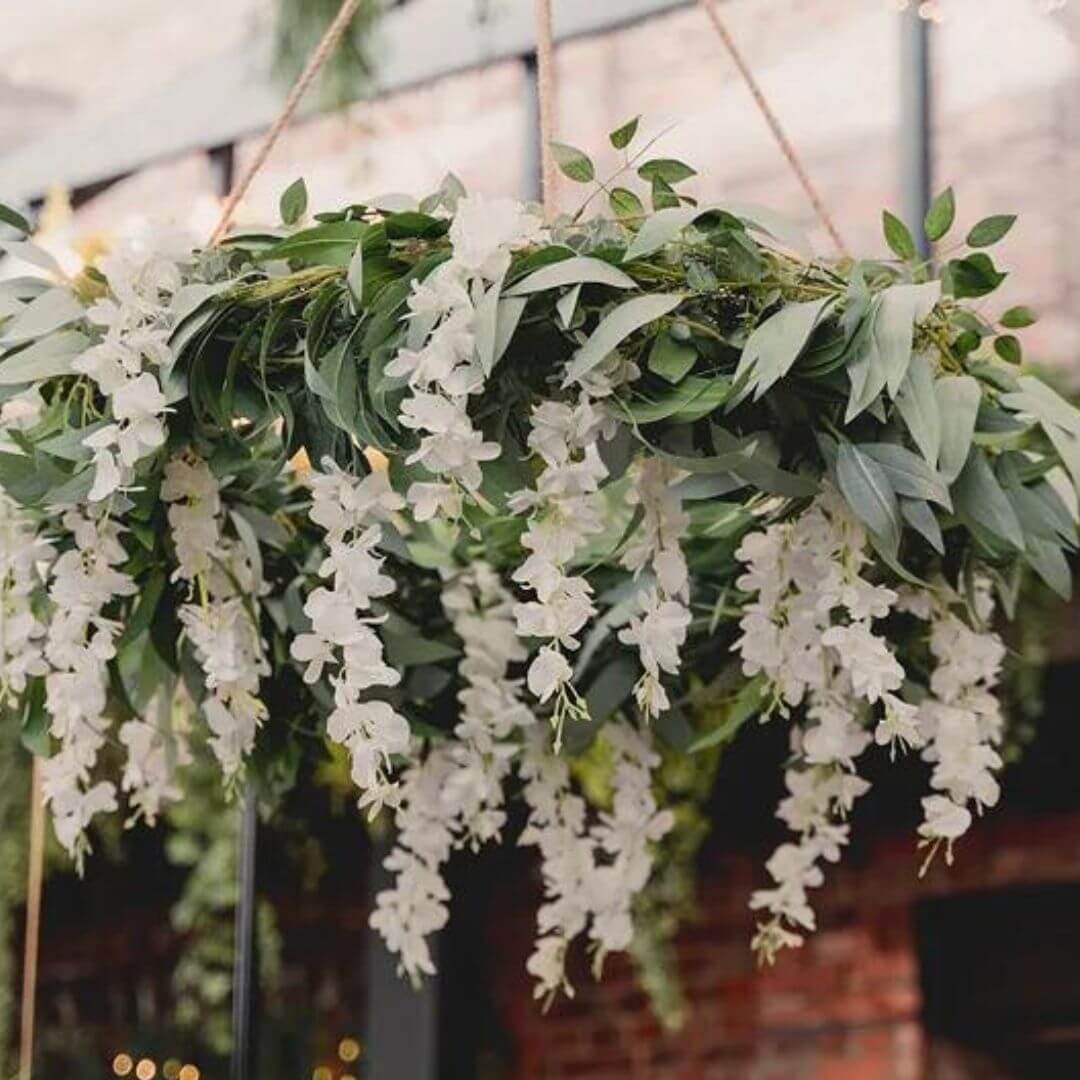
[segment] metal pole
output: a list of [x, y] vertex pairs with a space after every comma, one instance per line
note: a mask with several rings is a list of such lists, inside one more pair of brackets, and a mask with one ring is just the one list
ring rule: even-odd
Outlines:
[[235, 915], [233, 985], [232, 990], [232, 1050], [230, 1074], [231, 1080], [256, 1080], [254, 1035], [255, 967], [255, 940], [257, 813], [257, 797], [253, 785], [249, 780], [243, 800], [238, 841], [238, 895]]
[[930, 29], [928, 21], [918, 16], [916, 6], [912, 3], [900, 16], [900, 167], [902, 216], [911, 228], [920, 257], [926, 259], [930, 254], [930, 244], [925, 234], [924, 220], [932, 199], [932, 114], [930, 58]]
[[525, 123], [522, 177], [523, 181], [523, 196], [528, 201], [540, 201], [542, 197], [542, 181], [543, 163], [538, 62], [534, 51], [522, 57], [524, 83], [523, 104]]

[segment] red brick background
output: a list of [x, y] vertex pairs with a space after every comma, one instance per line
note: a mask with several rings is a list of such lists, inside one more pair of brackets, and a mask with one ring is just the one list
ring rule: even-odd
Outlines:
[[679, 966], [692, 1013], [683, 1031], [666, 1033], [652, 1016], [629, 961], [611, 957], [598, 984], [581, 963], [575, 974], [576, 998], [556, 1003], [546, 1015], [531, 999], [523, 965], [533, 936], [531, 897], [520, 892], [492, 924], [491, 939], [499, 1014], [511, 1034], [516, 1053], [509, 1073], [517, 1080], [857, 1080], [994, 1076], [993, 1067], [949, 1046], [931, 1046], [919, 1018], [922, 1007], [912, 908], [919, 899], [1006, 887], [1080, 881], [1080, 813], [1010, 817], [1003, 813], [980, 822], [958, 850], [953, 868], [937, 862], [922, 881], [916, 877], [920, 859], [910, 836], [891, 835], [869, 846], [858, 863], [832, 869], [816, 900], [821, 928], [802, 949], [784, 954], [772, 969], [757, 970], [748, 947], [753, 922], [745, 902], [762, 873], [759, 861], [746, 857], [704, 858], [697, 920], [678, 937]]

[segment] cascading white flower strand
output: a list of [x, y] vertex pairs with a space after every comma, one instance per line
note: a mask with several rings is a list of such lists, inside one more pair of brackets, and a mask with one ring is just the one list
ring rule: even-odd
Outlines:
[[559, 751], [565, 720], [588, 717], [586, 706], [571, 682], [573, 672], [565, 652], [579, 648], [578, 635], [596, 612], [590, 585], [585, 577], [567, 572], [568, 566], [589, 538], [604, 531], [604, 519], [596, 497], [600, 483], [608, 474], [596, 446], [606, 418], [585, 398], [576, 405], [547, 401], [533, 408], [528, 445], [544, 462], [535, 487], [516, 492], [509, 500], [510, 510], [531, 515], [520, 543], [530, 554], [511, 577], [531, 590], [537, 599], [516, 604], [517, 634], [544, 642], [528, 668], [528, 688], [542, 704], [553, 699], [552, 723], [555, 731], [555, 748]]
[[91, 784], [91, 773], [110, 724], [107, 716], [108, 662], [115, 654], [115, 639], [121, 627], [102, 613], [116, 597], [132, 595], [137, 589], [133, 579], [116, 568], [127, 560], [118, 525], [106, 519], [100, 521], [80, 511], [70, 510], [63, 515], [62, 524], [74, 543], [52, 563], [48, 595], [52, 611], [43, 650], [50, 669], [45, 678], [45, 707], [50, 717], [50, 731], [59, 741], [59, 750], [42, 763], [43, 795], [51, 807], [57, 838], [79, 866], [88, 847], [84, 831], [95, 814], [117, 809], [115, 784], [105, 779]]
[[[938, 792], [923, 799], [924, 820], [918, 829], [924, 846], [929, 848], [923, 870], [944, 843], [946, 862], [952, 862], [952, 844], [973, 824], [969, 803], [978, 811], [996, 805], [1001, 792], [995, 774], [1004, 764], [997, 748], [1003, 736], [1004, 722], [999, 701], [992, 692], [998, 680], [1006, 649], [996, 633], [973, 629], [954, 612], [961, 599], [942, 583], [936, 594], [907, 592], [902, 598], [902, 606], [930, 623], [929, 646], [936, 663], [930, 678], [930, 695], [919, 704], [917, 722], [925, 744], [921, 756], [932, 765], [931, 786]], [[992, 616], [994, 604], [989, 582], [979, 581], [974, 594], [975, 615], [985, 625]]]
[[[897, 696], [905, 673], [883, 638], [873, 632], [872, 622], [887, 615], [897, 600], [896, 592], [865, 580], [859, 572], [869, 563], [867, 537], [834, 490], [827, 488], [799, 518], [747, 535], [736, 554], [747, 570], [736, 582], [739, 588], [758, 597], [746, 606], [736, 647], [742, 655], [744, 674], [766, 678], [775, 706], [783, 711], [806, 701], [808, 724], [792, 732], [793, 764], [784, 772], [788, 794], [778, 807], [778, 816], [798, 837], [798, 842], [782, 844], [765, 865], [775, 885], [752, 894], [751, 908], [768, 912], [770, 918], [758, 926], [753, 945], [761, 958], [769, 962], [780, 948], [801, 944], [803, 931], [816, 926], [806, 890], [823, 884], [822, 861], [837, 862], [850, 832], [843, 819], [870, 784], [855, 774], [855, 760], [872, 740], [910, 745], [921, 744], [914, 707]], [[885, 714], [873, 736], [866, 725], [865, 710], [881, 702]]]
[[400, 424], [419, 433], [421, 443], [406, 463], [422, 465], [436, 479], [411, 483], [406, 495], [415, 519], [422, 522], [438, 516], [454, 520], [461, 516], [465, 498], [476, 498], [482, 481], [481, 463], [500, 456], [500, 444], [485, 441], [466, 411], [469, 397], [483, 391], [487, 374], [478, 352], [478, 306], [487, 287], [498, 293], [515, 247], [542, 238], [541, 221], [512, 199], [460, 198], [449, 232], [453, 256], [431, 272], [424, 281], [415, 282], [408, 303], [410, 314], [408, 340], [386, 369], [388, 375], [407, 379], [412, 393], [401, 402]]
[[329, 586], [316, 587], [303, 606], [312, 623], [311, 632], [297, 635], [291, 646], [292, 657], [305, 665], [304, 680], [312, 684], [320, 679], [325, 666], [333, 669], [330, 679], [334, 692], [334, 708], [326, 721], [329, 737], [346, 748], [350, 754], [352, 779], [361, 790], [360, 804], [375, 813], [385, 803], [395, 804], [399, 786], [389, 778], [390, 757], [408, 750], [410, 734], [409, 723], [384, 700], [363, 700], [364, 692], [374, 687], [392, 687], [400, 681], [400, 673], [384, 662], [382, 643], [372, 625], [381, 620], [371, 614], [371, 600], [394, 592], [394, 579], [382, 573], [383, 558], [374, 551], [382, 538], [382, 523], [406, 503], [391, 487], [385, 471], [375, 471], [362, 478], [351, 477], [327, 457], [322, 473], [312, 472], [308, 480], [312, 489], [311, 520], [326, 532], [327, 556], [319, 568], [320, 576], [329, 580]]
[[241, 541], [225, 535], [222, 529], [222, 504], [218, 482], [206, 461], [192, 456], [174, 458], [167, 463], [160, 498], [169, 503], [168, 516], [178, 564], [172, 578], [190, 583], [195, 598], [180, 607], [179, 618], [205, 676], [207, 694], [201, 708], [211, 733], [210, 744], [227, 779], [235, 777], [254, 744], [257, 727], [267, 714], [259, 695], [259, 680], [270, 671], [257, 621], [259, 599], [267, 590], [256, 558]]
[[84, 438], [83, 442], [94, 454], [95, 475], [88, 499], [98, 503], [132, 482], [136, 463], [165, 444], [166, 434], [164, 416], [168, 409], [160, 378], [175, 362], [167, 341], [173, 325], [169, 303], [182, 284], [181, 266], [160, 249], [161, 238], [155, 238], [153, 244], [128, 240], [98, 261], [98, 267], [107, 280], [110, 295], [95, 302], [88, 311], [89, 321], [105, 329], [104, 338], [72, 362], [73, 371], [89, 376], [108, 399], [112, 418]]
[[128, 795], [132, 811], [128, 821], [129, 825], [141, 819], [148, 825], [153, 826], [166, 803], [178, 801], [183, 793], [178, 781], [178, 769], [191, 763], [192, 756], [186, 731], [177, 729], [172, 723], [172, 696], [160, 691], [147, 706], [146, 711], [154, 720], [137, 719], [127, 721], [119, 728], [118, 737], [128, 751], [121, 779], [121, 787]]
[[587, 930], [597, 976], [607, 954], [627, 949], [633, 937], [632, 906], [635, 898], [648, 881], [653, 868], [653, 845], [675, 824], [671, 811], [659, 810], [651, 790], [652, 772], [661, 760], [652, 747], [650, 734], [621, 721], [606, 724], [601, 735], [612, 756], [611, 805], [589, 825], [585, 800], [571, 789], [567, 762], [552, 751], [548, 734], [538, 730], [529, 733], [520, 766], [530, 818], [519, 842], [539, 848], [545, 900], [537, 912], [538, 938], [526, 968], [535, 979], [534, 996], [549, 999], [562, 989], [571, 997], [574, 991], [566, 975], [566, 956], [572, 941]]
[[37, 567], [51, 561], [55, 553], [52, 547], [38, 535], [37, 527], [23, 510], [0, 491], [0, 703], [17, 697], [25, 691], [28, 677], [46, 675], [49, 669], [44, 657], [44, 637], [48, 627], [33, 613], [32, 596], [42, 583]]
[[370, 921], [413, 982], [434, 971], [428, 937], [447, 922], [449, 893], [441, 872], [453, 849], [466, 844], [473, 848], [500, 837], [505, 821], [504, 784], [519, 746], [518, 733], [535, 725], [534, 715], [519, 699], [519, 684], [509, 677], [510, 666], [526, 659], [526, 651], [513, 632], [512, 597], [490, 566], [477, 561], [443, 590], [443, 605], [464, 648], [459, 668], [464, 684], [458, 695], [461, 716], [450, 738], [431, 747], [425, 759], [406, 770], [395, 818], [398, 832], [395, 847], [383, 864], [396, 876], [393, 886], [379, 893]]
[[621, 558], [622, 565], [637, 575], [647, 568], [655, 579], [655, 586], [643, 591], [639, 599], [640, 612], [618, 635], [620, 641], [637, 647], [645, 672], [635, 688], [635, 699], [644, 717], [651, 720], [671, 706], [661, 682], [661, 671], [674, 676], [680, 669], [679, 651], [685, 642], [690, 621], [688, 569], [680, 542], [689, 525], [689, 516], [683, 509], [675, 486], [686, 474], [662, 458], [646, 456], [635, 463], [630, 472], [631, 483], [627, 493], [627, 503], [642, 510], [642, 520]]

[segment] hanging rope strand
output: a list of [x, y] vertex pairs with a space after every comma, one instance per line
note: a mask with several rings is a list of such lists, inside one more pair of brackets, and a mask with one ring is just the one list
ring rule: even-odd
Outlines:
[[23, 975], [20, 1019], [19, 1080], [31, 1080], [34, 1048], [35, 1013], [43, 874], [45, 825], [40, 760], [36, 755], [33, 759], [30, 790], [30, 818]]
[[552, 0], [535, 0], [534, 5], [536, 36], [537, 82], [539, 106], [541, 153], [541, 198], [546, 213], [550, 218], [555, 208], [555, 190], [557, 183], [557, 171], [551, 145], [554, 134], [556, 97]]
[[359, 6], [360, 0], [343, 0], [341, 7], [324, 34], [288, 95], [279, 115], [263, 139], [253, 159], [227, 197], [219, 220], [211, 236], [210, 245], [218, 243], [228, 230], [237, 207], [246, 194], [252, 182], [264, 164], [281, 135], [291, 120], [307, 91], [335, 47]]
[[838, 252], [846, 257], [849, 253], [818, 191], [809, 176], [798, 154], [788, 138], [743, 55], [719, 13], [716, 0], [699, 0], [702, 6], [740, 74], [780, 149], [807, 196], [813, 208]]

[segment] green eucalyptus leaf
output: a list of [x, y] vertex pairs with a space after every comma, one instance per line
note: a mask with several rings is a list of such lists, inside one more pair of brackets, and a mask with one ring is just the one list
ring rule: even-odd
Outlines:
[[913, 440], [928, 463], [937, 464], [942, 438], [942, 422], [940, 406], [935, 392], [934, 379], [929, 362], [923, 354], [913, 354], [905, 378], [896, 397], [896, 406]]
[[40, 338], [28, 346], [5, 357], [0, 363], [0, 386], [17, 385], [30, 382], [39, 383], [50, 378], [70, 374], [72, 361], [89, 347], [90, 341], [83, 333], [73, 330], [61, 330]]
[[1021, 365], [1023, 358], [1022, 349], [1019, 341], [1015, 335], [1001, 335], [994, 340], [994, 348], [997, 355], [1007, 362], [1016, 365]]
[[508, 348], [527, 304], [527, 297], [503, 297], [499, 302], [496, 314], [495, 337], [493, 359], [493, 365], [497, 364]]
[[844, 420], [848, 423], [870, 406], [882, 391], [887, 389], [890, 395], [895, 398], [904, 382], [911, 359], [915, 324], [929, 316], [940, 296], [940, 283], [936, 281], [923, 284], [892, 286], [879, 295], [871, 314], [871, 331], [847, 370], [852, 385]]
[[954, 193], [951, 187], [947, 188], [933, 200], [925, 218], [924, 225], [925, 233], [929, 240], [935, 242], [943, 238], [954, 223], [956, 210]]
[[899, 495], [936, 502], [947, 510], [952, 510], [952, 504], [946, 484], [935, 470], [924, 459], [901, 446], [890, 443], [859, 443], [858, 449], [873, 459], [884, 471], [893, 490]]
[[489, 375], [494, 368], [498, 311], [503, 279], [499, 278], [486, 291], [476, 307], [473, 323], [474, 329], [476, 354], [485, 376]]
[[655, 293], [632, 298], [617, 306], [603, 318], [589, 339], [576, 353], [568, 368], [563, 381], [564, 386], [579, 380], [605, 359], [627, 336], [670, 313], [684, 300], [683, 294], [667, 293]]
[[581, 293], [582, 285], [578, 284], [569, 289], [555, 304], [556, 311], [563, 327], [569, 329], [574, 319]]
[[993, 215], [979, 221], [969, 232], [967, 236], [967, 244], [972, 247], [978, 248], [990, 246], [998, 242], [1009, 232], [1016, 220], [1016, 215]]
[[626, 413], [637, 423], [647, 424], [673, 418], [688, 423], [706, 416], [722, 405], [726, 401], [731, 390], [731, 382], [724, 377], [685, 377], [678, 385], [666, 389], [656, 397], [648, 398], [643, 395], [625, 404]]
[[30, 234], [32, 230], [30, 224], [24, 216], [5, 203], [0, 203], [0, 222], [9, 226], [26, 235]]
[[951, 484], [960, 474], [968, 457], [971, 446], [981, 399], [979, 384], [973, 377], [965, 375], [940, 378], [934, 384], [942, 421], [941, 436], [941, 447], [937, 463], [938, 471], [946, 483]]
[[916, 257], [917, 251], [913, 237], [907, 226], [896, 216], [886, 210], [883, 213], [883, 231], [886, 242], [891, 250], [902, 260], [907, 261], [912, 260]]
[[1068, 560], [1058, 544], [1029, 536], [1024, 556], [1025, 560], [1054, 592], [1066, 602], [1072, 599], [1072, 575]]
[[815, 300], [785, 305], [754, 329], [747, 340], [734, 376], [735, 385], [741, 388], [743, 398], [751, 391], [756, 399], [790, 371], [809, 341], [815, 328], [835, 299], [831, 296]]
[[612, 146], [616, 149], [623, 149], [627, 147], [633, 139], [638, 129], [640, 120], [640, 116], [636, 116], [618, 127], [609, 134], [609, 139]]
[[957, 512], [967, 523], [973, 523], [1012, 547], [1021, 550], [1025, 550], [1024, 531], [1010, 501], [994, 473], [984, 451], [976, 447], [967, 457], [967, 463], [951, 488]]
[[940, 554], [945, 554], [944, 541], [940, 525], [929, 503], [922, 499], [900, 498], [900, 505], [901, 514], [905, 522], [918, 533]]
[[1004, 281], [1008, 275], [998, 271], [990, 257], [984, 253], [978, 252], [963, 259], [951, 260], [948, 264], [948, 271], [953, 295], [958, 298], [979, 298], [987, 295], [997, 289]]
[[522, 296], [575, 284], [599, 284], [621, 289], [632, 289], [637, 287], [636, 282], [622, 270], [604, 260], [589, 256], [573, 256], [540, 268], [506, 289], [504, 295], [509, 297]]
[[696, 171], [681, 161], [670, 159], [653, 159], [642, 164], [637, 170], [638, 174], [642, 179], [651, 184], [658, 179], [669, 185], [673, 185], [697, 175]]
[[0, 348], [35, 340], [83, 319], [86, 313], [83, 306], [69, 289], [62, 287], [48, 289], [24, 307], [21, 312], [0, 327]]
[[657, 335], [649, 355], [648, 369], [671, 383], [678, 383], [690, 372], [697, 360], [697, 350], [691, 345], [676, 340], [667, 332]]
[[363, 244], [361, 240], [356, 245], [348, 265], [346, 276], [346, 282], [355, 310], [359, 310], [362, 305], [363, 297], [364, 269]]
[[358, 243], [365, 239], [365, 254], [374, 254], [374, 246], [367, 243], [368, 238], [381, 235], [384, 239], [381, 247], [385, 248], [385, 233], [376, 232], [376, 228], [359, 221], [344, 220], [335, 222], [325, 223], [299, 231], [278, 241], [259, 255], [259, 261], [289, 260], [305, 265], [347, 268], [354, 255]]
[[1001, 317], [1000, 322], [1003, 327], [1010, 329], [1021, 329], [1034, 324], [1037, 320], [1037, 315], [1031, 308], [1021, 305], [1017, 305], [1006, 310]]
[[880, 541], [886, 550], [895, 556], [899, 546], [901, 527], [900, 513], [895, 492], [884, 469], [878, 462], [851, 443], [842, 440], [838, 448], [836, 471], [840, 491], [854, 514]]
[[308, 201], [308, 194], [304, 178], [298, 178], [287, 187], [281, 196], [279, 206], [281, 218], [284, 224], [289, 226], [293, 225], [303, 217], [307, 209]]
[[639, 197], [635, 193], [624, 187], [614, 187], [609, 194], [609, 206], [614, 216], [620, 220], [642, 220], [645, 215], [645, 208]]
[[670, 243], [687, 227], [708, 211], [697, 207], [678, 206], [658, 210], [644, 220], [624, 256], [624, 261], [647, 257]]
[[595, 179], [595, 168], [590, 158], [581, 150], [570, 145], [555, 141], [550, 141], [549, 146], [555, 161], [561, 172], [574, 182], [589, 183]]
[[[651, 183], [651, 202], [654, 210], [677, 208], [684, 204], [672, 186], [661, 177], [655, 176]], [[693, 202], [687, 205], [696, 206]]]
[[29, 241], [8, 241], [0, 240], [0, 251], [6, 252], [10, 257], [30, 264], [59, 279], [64, 279], [66, 275], [55, 257], [39, 245]]

